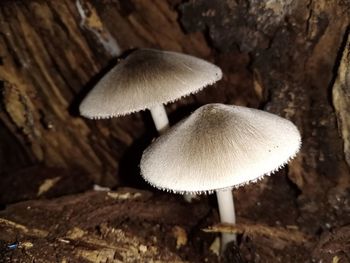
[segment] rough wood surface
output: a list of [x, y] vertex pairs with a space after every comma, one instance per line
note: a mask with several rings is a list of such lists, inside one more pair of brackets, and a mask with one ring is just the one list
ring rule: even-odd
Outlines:
[[338, 122], [338, 129], [341, 134], [343, 139], [344, 151], [345, 157], [348, 164], [350, 167], [350, 32], [348, 27], [344, 40], [344, 48], [342, 49], [341, 58], [336, 78], [333, 85], [332, 90], [333, 105], [334, 105], [337, 116]]
[[[179, 198], [170, 200], [165, 195], [154, 195], [150, 192], [124, 188], [113, 192], [88, 192], [84, 194], [63, 197], [49, 201], [29, 201], [16, 204], [9, 207], [4, 211], [0, 212], [0, 231], [1, 235], [0, 254], [0, 262], [42, 262], [184, 262], [188, 249], [192, 248], [191, 256], [193, 261], [204, 262], [205, 258], [211, 262], [216, 261], [216, 255], [210, 253], [206, 239], [198, 240], [196, 244], [187, 244], [187, 237], [197, 224], [206, 217], [209, 211], [209, 206], [204, 203], [193, 205], [187, 203]], [[12, 249], [8, 246], [18, 241], [18, 246]], [[202, 250], [195, 253], [196, 246]]]
[[[0, 211], [0, 262], [111, 262], [232, 262], [236, 263], [251, 262], [311, 262], [312, 259], [343, 262], [349, 260], [350, 250], [348, 245], [349, 233], [349, 226], [336, 228], [319, 236], [311, 236], [300, 230], [297, 225], [272, 226], [252, 221], [253, 217], [247, 218], [238, 217], [239, 224], [234, 226], [220, 225], [210, 228], [210, 232], [233, 232], [242, 234], [238, 248], [229, 246], [230, 249], [223, 254], [220, 261], [218, 255], [220, 249], [217, 243], [218, 234], [212, 233], [203, 233], [204, 230], [218, 221], [218, 214], [211, 207], [208, 199], [204, 198], [192, 204], [187, 203], [179, 196], [170, 196], [165, 193], [156, 193], [128, 188], [121, 188], [114, 191], [90, 191], [83, 194], [72, 195], [50, 200], [38, 200], [22, 202], [8, 206], [5, 210]], [[270, 217], [279, 216], [269, 205], [263, 209], [271, 211]], [[274, 203], [279, 198], [269, 199], [266, 203]]]
[[220, 224], [212, 226], [202, 230], [209, 233], [228, 233], [243, 234], [250, 237], [259, 236], [263, 236], [274, 239], [279, 241], [275, 243], [281, 243], [279, 244], [288, 243], [293, 243], [306, 246], [311, 242], [311, 238], [298, 230], [296, 226], [289, 226], [285, 228], [279, 227], [273, 227], [265, 225], [259, 224], [246, 224], [239, 223], [235, 224]]

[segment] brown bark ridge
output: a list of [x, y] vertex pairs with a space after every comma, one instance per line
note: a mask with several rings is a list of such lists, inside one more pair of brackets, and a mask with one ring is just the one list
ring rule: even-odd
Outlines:
[[350, 108], [350, 32], [348, 28], [344, 39], [345, 43], [343, 51], [341, 57], [337, 74], [332, 90], [333, 105], [334, 105], [337, 115], [339, 132], [341, 133], [343, 140], [345, 158], [349, 166], [350, 166]]

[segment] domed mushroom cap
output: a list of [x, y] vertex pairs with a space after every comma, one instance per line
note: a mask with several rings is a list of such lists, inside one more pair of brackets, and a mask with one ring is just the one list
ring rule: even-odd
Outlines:
[[300, 133], [294, 124], [290, 121], [273, 114], [258, 110], [244, 107], [219, 104], [208, 104], [198, 109], [186, 119], [175, 126], [159, 138], [144, 151], [141, 161], [141, 173], [144, 179], [157, 188], [181, 193], [186, 192], [200, 193], [238, 186], [257, 179], [276, 170], [289, 161], [299, 150], [301, 143]]
[[188, 55], [173, 52], [148, 49], [140, 49], [130, 54], [126, 59], [122, 61], [105, 75], [90, 92], [80, 105], [80, 112], [83, 116], [91, 118], [105, 118], [123, 115], [148, 108], [175, 100], [189, 94], [194, 93], [222, 78], [222, 72], [220, 68], [204, 60]]

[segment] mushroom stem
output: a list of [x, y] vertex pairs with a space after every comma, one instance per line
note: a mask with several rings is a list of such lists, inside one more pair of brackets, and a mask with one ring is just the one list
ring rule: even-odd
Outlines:
[[169, 127], [169, 122], [165, 108], [163, 104], [158, 104], [149, 109], [151, 113], [155, 126], [159, 134], [161, 134], [165, 132]]
[[[169, 122], [165, 108], [163, 104], [159, 104], [149, 109], [154, 122], [156, 128], [159, 134], [161, 134], [165, 132], [169, 127]], [[190, 194], [184, 194], [184, 197], [185, 201], [191, 203], [192, 199], [196, 199], [196, 195]]]
[[[216, 192], [220, 217], [220, 221], [223, 223], [235, 224], [236, 220], [235, 214], [234, 203], [233, 197], [231, 188], [228, 190], [217, 190]], [[236, 234], [232, 234], [224, 233], [222, 234], [221, 243], [221, 251], [225, 250], [227, 244], [232, 241], [236, 242]]]

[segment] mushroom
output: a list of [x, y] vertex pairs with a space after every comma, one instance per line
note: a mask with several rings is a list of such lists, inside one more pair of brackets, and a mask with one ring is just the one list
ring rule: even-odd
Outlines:
[[[245, 107], [219, 104], [208, 104], [196, 110], [193, 114], [170, 129], [156, 140], [144, 151], [140, 164], [142, 177], [154, 187], [176, 193], [191, 193], [195, 194], [216, 192], [221, 223], [235, 223], [235, 216], [233, 198], [231, 189], [251, 182], [255, 182], [264, 176], [272, 173], [280, 168], [296, 155], [301, 145], [300, 133], [294, 124], [288, 120], [270, 113]], [[226, 247], [228, 242], [236, 240], [236, 236], [232, 234], [222, 234], [222, 250]]]
[[140, 49], [133, 52], [124, 60], [123, 60], [105, 75], [89, 93], [82, 102], [79, 108], [81, 115], [90, 118], [107, 118], [124, 115], [142, 110], [149, 109], [155, 124], [157, 130], [160, 134], [169, 127], [169, 121], [163, 104], [174, 101], [184, 96], [197, 92], [206, 86], [212, 84], [222, 78], [222, 72], [220, 68], [215, 65], [201, 59], [188, 55], [167, 51], [163, 51], [151, 49]]

